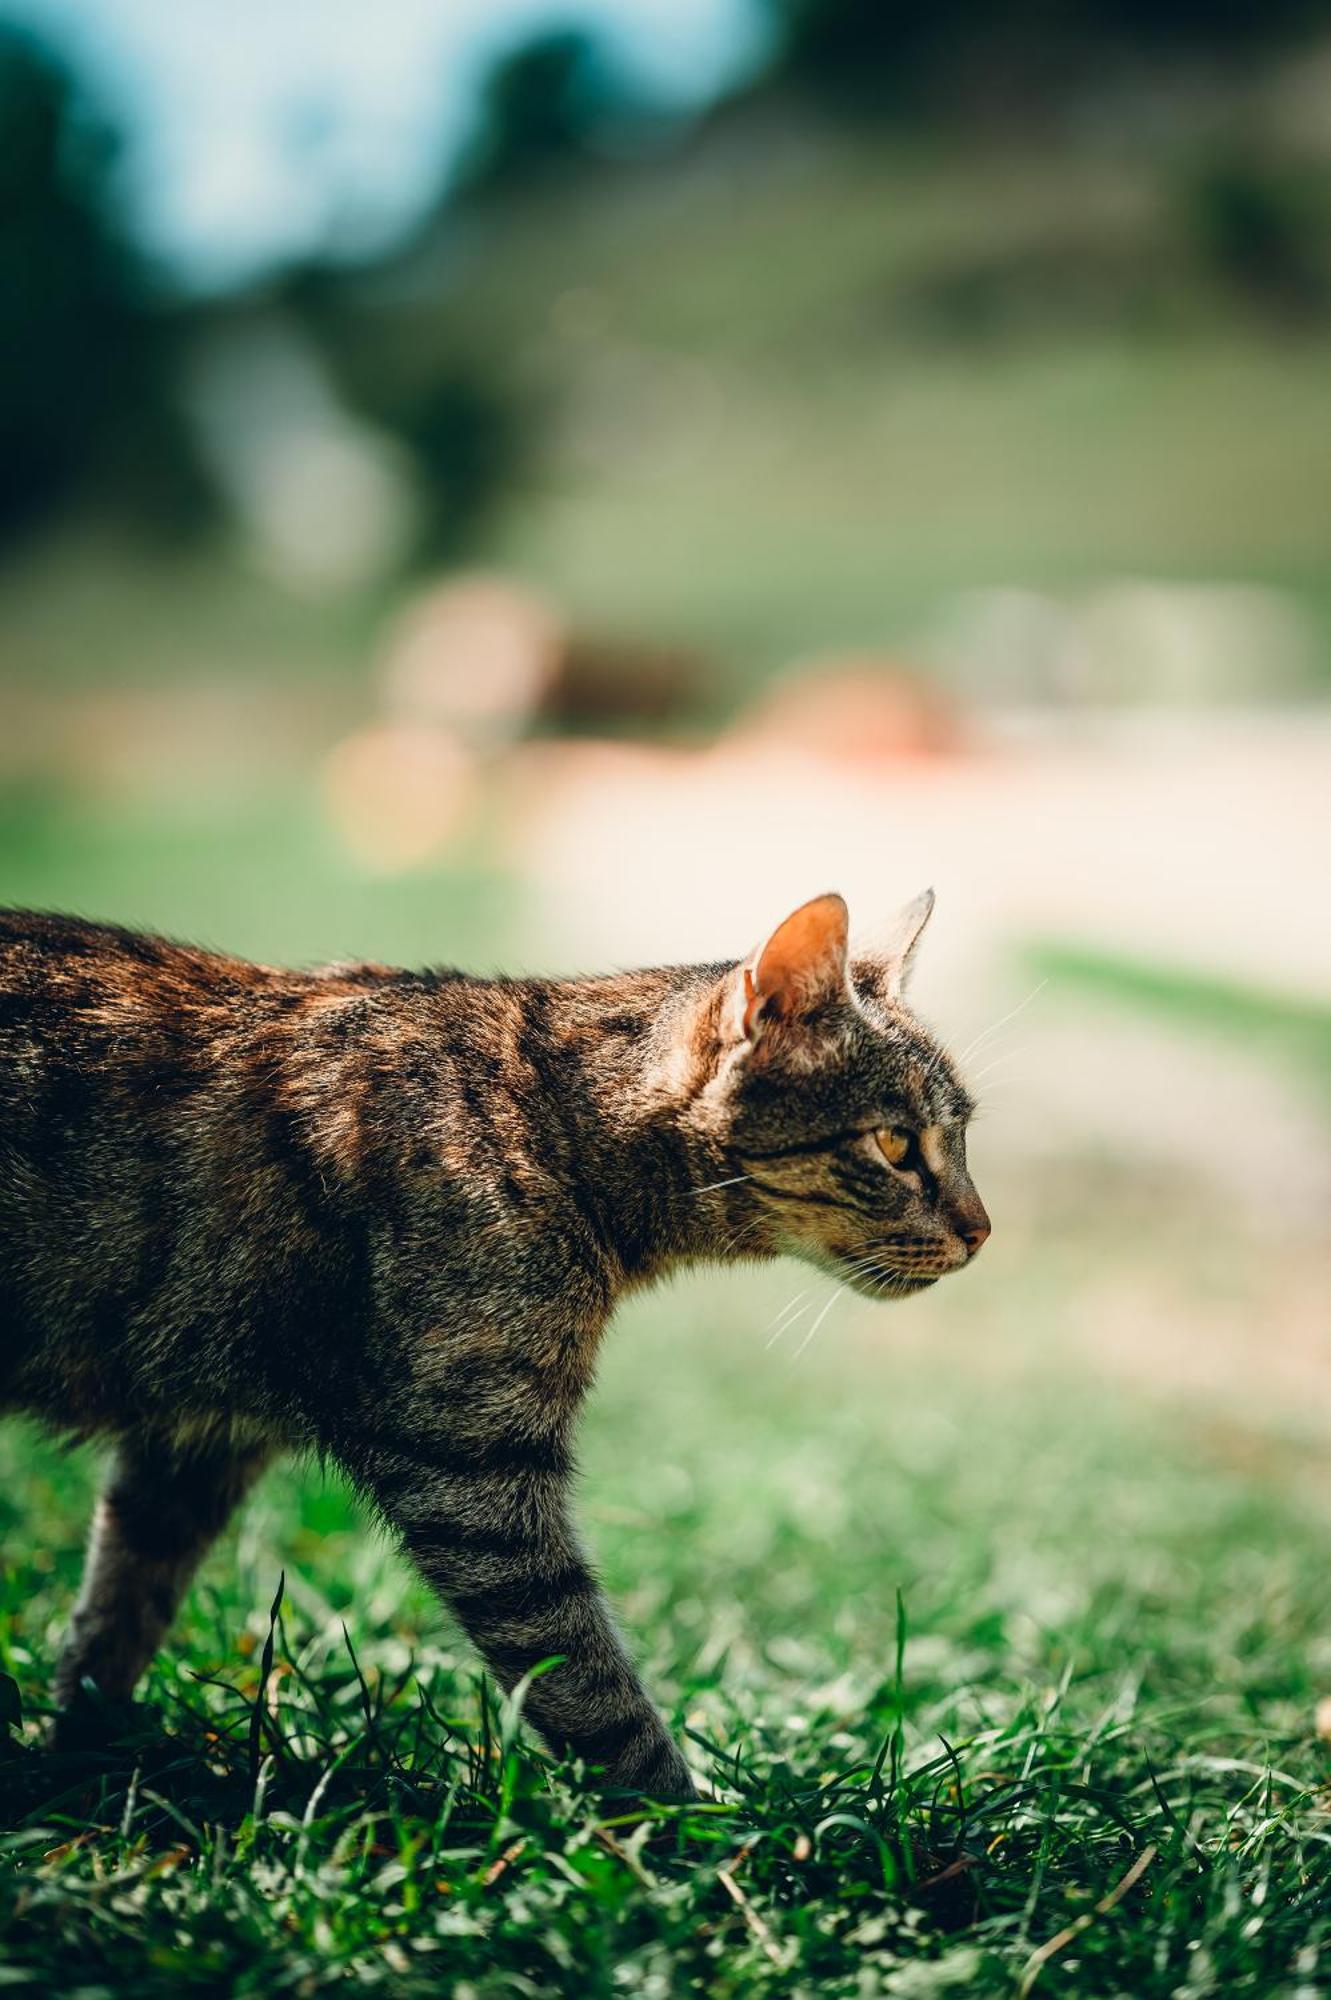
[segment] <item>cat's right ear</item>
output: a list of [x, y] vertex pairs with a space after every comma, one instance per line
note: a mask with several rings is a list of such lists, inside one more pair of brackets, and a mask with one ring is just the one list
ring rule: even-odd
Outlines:
[[830, 893], [813, 898], [788, 916], [736, 972], [732, 1014], [738, 1040], [755, 1043], [767, 1026], [794, 1021], [827, 1002], [848, 993], [848, 910], [841, 895]]

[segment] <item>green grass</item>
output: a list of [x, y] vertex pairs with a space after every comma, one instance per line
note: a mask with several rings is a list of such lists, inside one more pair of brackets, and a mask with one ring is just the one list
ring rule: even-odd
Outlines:
[[[523, 901], [510, 877], [470, 856], [452, 866], [429, 867], [386, 878], [356, 868], [324, 823], [307, 786], [294, 785], [286, 796], [189, 810], [178, 801], [137, 811], [122, 806], [113, 810], [55, 795], [0, 802], [0, 904], [62, 911], [147, 928], [267, 962], [301, 965], [357, 956], [407, 964], [465, 964], [479, 971], [516, 966], [503, 944], [517, 929]], [[526, 916], [521, 926], [531, 950], [534, 923]]]
[[1188, 1032], [1201, 1031], [1233, 1041], [1292, 1065], [1302, 1076], [1331, 1084], [1331, 1009], [1316, 1002], [1262, 992], [1249, 986], [1188, 971], [1127, 959], [1067, 942], [1046, 941], [1030, 948], [1024, 957], [1035, 975], [1056, 983], [1063, 992], [1082, 990], [1124, 1004]]
[[[552, 1765], [482, 1690], [464, 1644], [333, 1482], [277, 1472], [191, 1598], [176, 1645], [153, 1669], [141, 1734], [100, 1760], [56, 1758], [33, 1740], [53, 1642], [75, 1580], [88, 1470], [11, 1429], [0, 1444], [1, 1663], [32, 1717], [3, 1773], [3, 1981], [47, 1993], [319, 1993], [344, 1982], [398, 1993], [843, 1995], [972, 1992], [1307, 1995], [1322, 1990], [1331, 1946], [1331, 1839], [1313, 1710], [1325, 1673], [1325, 1499], [1229, 1452], [1224, 1437], [1085, 1394], [1034, 1348], [1008, 1378], [960, 1379], [919, 1345], [896, 1348], [891, 1316], [852, 1304], [804, 1357], [761, 1338], [794, 1279], [772, 1273], [682, 1285], [635, 1308], [617, 1331], [589, 1426], [584, 1495], [588, 1526], [644, 1667], [716, 1789], [716, 1803], [632, 1825], [587, 1789], [579, 1770]], [[924, 1306], [941, 1348], [964, 1314], [990, 1316], [998, 1340], [1013, 1302], [987, 1296], [981, 1272]], [[288, 1577], [261, 1708], [269, 1604], [283, 1567]]]
[[0, 571], [0, 628], [5, 633], [4, 676], [17, 687], [77, 692], [125, 686], [171, 688], [218, 681], [301, 690], [322, 686], [343, 692], [364, 674], [366, 657], [386, 609], [378, 592], [305, 595], [270, 578], [239, 541], [222, 537], [189, 549], [154, 547], [111, 526], [71, 521], [11, 553]]

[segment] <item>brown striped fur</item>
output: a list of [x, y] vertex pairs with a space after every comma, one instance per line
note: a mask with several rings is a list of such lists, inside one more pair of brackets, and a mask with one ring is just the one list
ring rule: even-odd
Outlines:
[[[840, 898], [804, 905], [748, 961], [571, 980], [492, 980], [364, 965], [291, 973], [71, 918], [0, 912], [0, 1405], [115, 1446], [55, 1692], [69, 1711], [89, 1682], [110, 1700], [129, 1697], [206, 1546], [273, 1453], [303, 1449], [333, 1456], [380, 1509], [506, 1687], [551, 1655], [563, 1662], [534, 1682], [526, 1708], [549, 1742], [576, 1752], [614, 1784], [664, 1796], [690, 1793], [689, 1770], [637, 1679], [569, 1518], [573, 1431], [606, 1322], [623, 1291], [687, 1260], [803, 1255], [876, 1296], [911, 1290], [965, 1261], [988, 1229], [963, 1162], [968, 1101], [945, 1055], [903, 1005], [900, 985], [928, 906], [913, 905], [895, 945], [849, 966]], [[926, 1135], [908, 1167], [889, 1168], [872, 1135], [884, 1123]]]

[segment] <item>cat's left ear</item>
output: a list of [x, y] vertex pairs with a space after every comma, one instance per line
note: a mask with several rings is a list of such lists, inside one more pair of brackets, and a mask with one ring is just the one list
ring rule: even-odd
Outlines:
[[843, 897], [831, 892], [810, 900], [785, 919], [739, 969], [737, 977], [736, 1008], [741, 1038], [752, 1043], [767, 1023], [792, 1021], [828, 1001], [849, 993], [848, 966], [848, 911]]
[[881, 976], [883, 997], [890, 1001], [898, 1000], [904, 992], [912, 970], [919, 943], [935, 906], [935, 892], [929, 887], [901, 909], [882, 933], [872, 941], [864, 941], [863, 955], [872, 961]]

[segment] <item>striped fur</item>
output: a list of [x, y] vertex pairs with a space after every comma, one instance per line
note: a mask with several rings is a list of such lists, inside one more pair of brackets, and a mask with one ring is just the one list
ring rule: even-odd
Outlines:
[[[603, 979], [507, 981], [356, 965], [296, 974], [59, 916], [0, 913], [0, 1405], [115, 1445], [55, 1693], [68, 1712], [89, 1680], [109, 1699], [127, 1698], [167, 1627], [196, 1563], [252, 1480], [274, 1452], [312, 1450], [333, 1456], [373, 1501], [507, 1688], [540, 1661], [561, 1660], [533, 1684], [526, 1710], [552, 1745], [577, 1753], [614, 1785], [671, 1797], [691, 1793], [688, 1769], [634, 1672], [569, 1516], [573, 1434], [606, 1322], [622, 1293], [685, 1260], [803, 1253], [869, 1291], [906, 1290], [962, 1260], [958, 1230], [978, 1206], [963, 1167], [967, 1101], [943, 1054], [898, 1001], [890, 967], [866, 961], [840, 995], [810, 989], [807, 1007], [771, 1008], [760, 1035], [735, 1020], [736, 965], [657, 969]], [[866, 1134], [887, 1115], [939, 1133], [927, 1186], [886, 1170]]]

